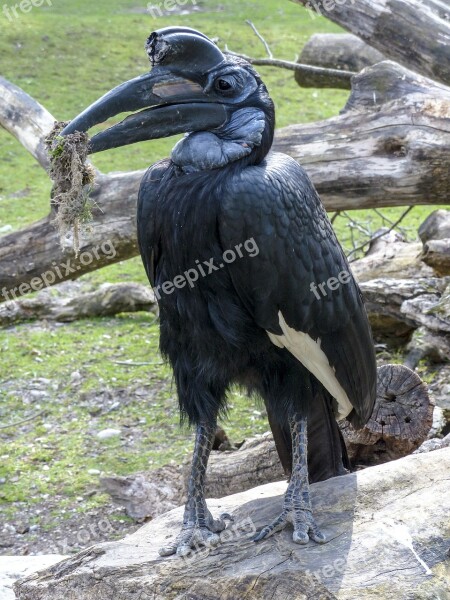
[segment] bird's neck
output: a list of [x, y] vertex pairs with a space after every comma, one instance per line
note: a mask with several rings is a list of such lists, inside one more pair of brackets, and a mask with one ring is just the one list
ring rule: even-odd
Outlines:
[[210, 170], [221, 168], [238, 161], [244, 159], [247, 164], [260, 162], [269, 151], [273, 137], [265, 115], [262, 110], [253, 108], [244, 108], [235, 112], [225, 125], [213, 131], [197, 132], [188, 134], [174, 147], [171, 157], [173, 163], [187, 173], [192, 172]]

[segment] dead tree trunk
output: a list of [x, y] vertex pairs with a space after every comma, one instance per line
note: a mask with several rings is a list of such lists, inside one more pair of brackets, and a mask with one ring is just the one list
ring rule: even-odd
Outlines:
[[0, 327], [7, 326], [30, 319], [42, 319], [63, 322], [69, 322], [79, 319], [114, 315], [124, 312], [135, 312], [139, 311], [156, 312], [157, 308], [156, 300], [150, 287], [135, 283], [121, 283], [117, 284], [104, 284], [95, 291], [81, 294], [71, 297], [66, 295], [62, 298], [55, 297], [44, 291], [32, 298], [25, 298], [0, 305]]
[[418, 233], [421, 240], [424, 243], [430, 240], [441, 240], [450, 238], [450, 211], [441, 209], [435, 211], [420, 225]]
[[315, 184], [328, 210], [340, 210], [351, 204], [361, 209], [385, 205], [396, 206], [437, 202], [443, 204], [448, 203], [450, 180], [450, 89], [423, 78], [391, 62], [382, 62], [363, 71], [352, 79], [352, 94], [342, 115], [322, 122], [289, 126], [277, 132], [275, 149], [290, 155], [304, 166]]
[[[450, 332], [450, 287], [448, 279], [444, 277], [440, 278], [438, 273], [424, 262], [423, 248], [421, 243], [406, 243], [401, 240], [401, 236], [392, 231], [387, 235], [376, 240], [372, 243], [366, 256], [352, 263], [352, 270], [359, 282], [365, 301], [366, 308], [376, 341], [395, 347], [402, 346], [409, 343], [408, 366], [415, 367], [420, 358], [427, 357], [436, 361], [450, 360], [448, 336]], [[448, 212], [440, 210], [432, 214], [420, 228], [421, 236], [427, 240], [424, 246], [440, 241], [428, 239], [429, 235], [447, 235], [446, 224], [443, 218]]]
[[[351, 34], [330, 34], [313, 34], [302, 50], [297, 63], [358, 73], [364, 68], [385, 60], [384, 55], [365, 43], [359, 38]], [[347, 89], [351, 88], [350, 82], [332, 77], [317, 76], [314, 72], [295, 71], [295, 80], [302, 87], [325, 87]]]
[[427, 264], [433, 268], [437, 275], [442, 277], [450, 275], [450, 238], [439, 240], [430, 240], [424, 244], [423, 249], [422, 260]]
[[162, 560], [156, 550], [178, 534], [183, 517], [182, 507], [153, 521], [124, 540], [97, 544], [45, 570], [31, 575], [13, 586], [18, 600], [148, 600], [263, 600], [310, 599], [315, 600], [434, 599], [448, 600], [449, 562], [448, 558], [449, 512], [448, 475], [450, 468], [450, 450], [443, 449], [407, 457], [376, 468], [314, 484], [312, 488], [313, 511], [319, 525], [327, 536], [327, 543], [320, 546], [314, 544], [300, 545], [292, 543], [292, 529], [279, 533], [257, 545], [252, 541], [256, 532], [279, 515], [286, 482], [277, 483], [219, 500], [208, 500], [208, 507], [213, 515], [229, 512], [235, 519], [221, 534], [220, 545], [216, 548], [209, 546], [200, 548], [186, 556]]
[[[372, 465], [402, 457], [414, 451], [426, 438], [432, 423], [433, 405], [429, 398], [426, 387], [415, 373], [400, 365], [385, 365], [378, 370], [377, 394], [376, 404], [370, 420], [364, 429], [356, 431], [344, 420], [340, 424], [351, 458], [357, 464]], [[220, 498], [228, 494], [241, 492], [263, 484], [281, 480], [285, 478], [272, 435], [268, 433], [248, 441], [236, 452], [212, 452], [207, 474], [206, 493], [208, 497]], [[154, 517], [184, 501], [186, 493], [185, 487], [189, 472], [190, 459], [181, 468], [170, 465], [148, 473], [142, 473], [126, 477], [106, 477], [101, 479], [102, 488], [111, 495], [115, 502], [125, 507], [128, 515], [137, 520]]]
[[[291, 126], [277, 132], [274, 150], [285, 152], [303, 164], [316, 185], [327, 210], [422, 204], [448, 204], [450, 174], [450, 89], [418, 76], [390, 62], [384, 62], [365, 70], [353, 79], [353, 91], [343, 115], [319, 123]], [[79, 259], [75, 259], [72, 251], [61, 246], [50, 216], [27, 228], [0, 238], [0, 301], [11, 300], [10, 291], [20, 296], [42, 286], [42, 275], [52, 270], [51, 284], [74, 278], [114, 262], [132, 257], [138, 254], [135, 221], [137, 192], [143, 171], [128, 173], [98, 174], [93, 194], [95, 204], [93, 229], [83, 241]], [[46, 164], [41, 151], [42, 140], [52, 126], [52, 119], [41, 107], [12, 84], [0, 79], [0, 123], [18, 137], [42, 165]], [[107, 254], [99, 250], [106, 240], [114, 247], [114, 253]], [[13, 101], [21, 108], [17, 117], [8, 103]], [[35, 124], [31, 129], [27, 125], [29, 120]]]
[[450, 84], [450, 25], [448, 4], [441, 0], [349, 0], [345, 2], [331, 0], [327, 2], [304, 0], [294, 0], [299, 4], [309, 7], [312, 17], [317, 13], [330, 19], [357, 36], [389, 58], [417, 72], [448, 85]]
[[[392, 279], [382, 278], [360, 283], [361, 290], [364, 296], [366, 308], [374, 335], [377, 340], [397, 346], [402, 345], [408, 342], [413, 331], [421, 326], [425, 326], [429, 330], [437, 334], [450, 332], [450, 310], [445, 311], [445, 302], [447, 282], [443, 279], [434, 278], [420, 279]], [[442, 305], [442, 312], [438, 309]]]
[[421, 256], [422, 260], [434, 270], [438, 276], [445, 276], [450, 275], [450, 211], [439, 210], [432, 213], [419, 228], [419, 235], [423, 243], [423, 251]]
[[407, 347], [408, 353], [404, 361], [404, 365], [413, 370], [414, 370], [419, 363], [423, 358], [427, 358], [436, 363], [441, 363], [450, 362], [450, 335], [443, 333], [443, 334], [432, 332], [428, 329], [422, 326], [415, 330]]
[[418, 375], [403, 365], [386, 365], [378, 368], [377, 391], [377, 398], [372, 415], [365, 427], [360, 430], [355, 430], [348, 422], [344, 421], [341, 427], [346, 443], [351, 463], [367, 466], [382, 463], [408, 455], [420, 446], [426, 439], [432, 424], [434, 403], [430, 399], [427, 388]]

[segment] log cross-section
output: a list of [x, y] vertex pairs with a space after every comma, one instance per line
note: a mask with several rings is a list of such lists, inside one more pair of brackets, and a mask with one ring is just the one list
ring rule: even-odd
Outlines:
[[373, 412], [366, 426], [359, 430], [355, 430], [350, 423], [346, 422], [340, 426], [345, 439], [350, 458], [353, 463], [366, 465], [386, 462], [410, 454], [424, 442], [431, 427], [433, 415], [434, 403], [429, 396], [426, 385], [415, 372], [402, 365], [385, 365], [378, 368], [377, 387], [377, 397]]

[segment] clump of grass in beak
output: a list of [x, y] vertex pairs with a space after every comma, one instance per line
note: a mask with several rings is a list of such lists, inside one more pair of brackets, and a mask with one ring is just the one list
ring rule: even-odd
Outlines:
[[65, 122], [56, 122], [46, 141], [50, 159], [50, 170], [49, 174], [53, 182], [52, 197], [52, 204], [57, 212], [54, 221], [62, 240], [69, 232], [73, 232], [73, 246], [76, 257], [80, 248], [80, 232], [82, 227], [92, 219], [91, 209], [93, 205], [89, 199], [89, 193], [94, 180], [94, 168], [87, 162], [89, 138], [86, 133], [76, 132], [62, 137], [60, 133], [68, 123]]

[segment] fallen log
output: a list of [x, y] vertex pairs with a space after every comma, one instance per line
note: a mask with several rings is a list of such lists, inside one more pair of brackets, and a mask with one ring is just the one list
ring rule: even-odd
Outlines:
[[343, 113], [339, 116], [318, 123], [288, 126], [275, 134], [275, 149], [288, 154], [304, 166], [318, 190], [328, 210], [340, 210], [351, 205], [360, 209], [381, 206], [397, 206], [417, 204], [448, 203], [450, 160], [450, 89], [423, 78], [391, 62], [386, 61], [366, 69], [352, 79], [352, 93]]
[[420, 226], [418, 232], [420, 239], [424, 244], [430, 240], [441, 240], [450, 238], [450, 211], [442, 209], [439, 209], [430, 214]]
[[19, 300], [7, 302], [0, 306], [0, 326], [8, 326], [23, 321], [34, 319], [42, 319], [63, 322], [70, 322], [78, 319], [98, 317], [115, 315], [121, 313], [142, 311], [149, 312], [157, 312], [157, 302], [150, 287], [135, 283], [118, 284], [104, 284], [95, 291], [81, 294], [72, 297], [68, 296], [56, 297], [47, 291], [43, 291], [31, 298], [23, 298]]
[[[284, 472], [278, 457], [273, 437], [269, 432], [245, 442], [238, 450], [226, 451], [213, 451], [210, 458], [207, 472], [206, 491], [207, 496], [219, 498], [232, 493], [237, 493], [259, 485], [284, 479]], [[190, 457], [179, 466], [169, 465], [149, 472], [136, 474], [124, 477], [118, 476], [101, 477], [100, 482], [102, 489], [110, 495], [115, 503], [125, 508], [127, 515], [138, 521], [155, 517], [171, 509], [185, 501], [186, 487], [191, 462]]]
[[[447, 203], [450, 167], [450, 90], [388, 61], [367, 69], [353, 79], [353, 90], [345, 111], [341, 116], [317, 123], [291, 126], [277, 132], [274, 150], [288, 153], [304, 165], [316, 186], [328, 210], [421, 204]], [[5, 291], [18, 290], [20, 295], [29, 292], [31, 282], [57, 265], [71, 261], [72, 269], [61, 269], [61, 277], [55, 278], [55, 282], [75, 278], [106, 265], [137, 255], [135, 216], [137, 194], [143, 171], [128, 173], [98, 174], [92, 195], [94, 205], [92, 230], [82, 239], [80, 256], [77, 260], [70, 248], [61, 246], [51, 215], [27, 228], [0, 238], [0, 302], [6, 300]], [[38, 131], [28, 132], [28, 148], [35, 149], [46, 134], [47, 120]], [[106, 239], [116, 251], [108, 256], [101, 253], [98, 259], [80, 261], [81, 257], [94, 255]], [[3, 91], [15, 86], [0, 78], [0, 102], [4, 107]], [[8, 125], [8, 106], [0, 111], [0, 125]], [[36, 103], [35, 110], [41, 114], [42, 108]], [[10, 129], [19, 138], [20, 131]]]
[[416, 450], [415, 450], [413, 454], [416, 454], [430, 452], [441, 449], [450, 447], [450, 433], [443, 438], [433, 438], [426, 441]]
[[[429, 330], [436, 333], [450, 333], [450, 285], [447, 285], [438, 298], [431, 288], [428, 293], [422, 294], [416, 297], [412, 297], [404, 301], [401, 307], [401, 311], [405, 318], [416, 322], [418, 326], [423, 325]], [[446, 280], [443, 280], [443, 285], [447, 284]]]
[[158, 548], [179, 533], [184, 508], [178, 508], [154, 520], [123, 540], [97, 544], [53, 566], [17, 582], [14, 587], [18, 600], [59, 600], [64, 597], [73, 600], [128, 600], [132, 598], [220, 600], [285, 600], [289, 598], [360, 600], [403, 598], [447, 598], [450, 573], [448, 554], [450, 499], [448, 492], [448, 475], [450, 468], [450, 448], [419, 454], [311, 485], [313, 510], [318, 524], [327, 536], [328, 542], [319, 546], [312, 542], [303, 547], [292, 542], [292, 530], [285, 530], [257, 544], [252, 541], [256, 531], [279, 515], [286, 483], [273, 483], [218, 500], [207, 501], [212, 514], [233, 513], [235, 520], [221, 535], [221, 544], [216, 548], [205, 547], [187, 557], [160, 558]]
[[412, 335], [411, 339], [406, 348], [407, 354], [403, 364], [410, 369], [414, 370], [422, 359], [427, 358], [433, 362], [438, 363], [450, 362], [450, 336], [445, 334], [435, 333], [422, 326], [415, 330]]
[[395, 279], [381, 278], [360, 283], [360, 287], [363, 294], [370, 323], [376, 340], [388, 343], [393, 346], [400, 346], [408, 343], [414, 330], [423, 325], [436, 333], [449, 331], [450, 323], [450, 312], [440, 314], [435, 312], [439, 307], [447, 285], [446, 280], [437, 278], [415, 279]]
[[0, 76], [0, 125], [21, 143], [21, 144], [37, 161], [44, 169], [48, 169], [49, 161], [45, 144], [45, 137], [51, 130], [55, 121], [53, 117], [46, 109], [17, 86], [9, 82]]
[[377, 391], [376, 401], [372, 415], [367, 424], [361, 430], [355, 430], [349, 422], [343, 421], [340, 427], [345, 439], [350, 459], [353, 465], [370, 465], [387, 462], [410, 454], [415, 450], [426, 440], [432, 424], [434, 403], [430, 399], [426, 386], [417, 374], [403, 365], [385, 365], [378, 368]]
[[[383, 54], [366, 44], [359, 38], [351, 34], [314, 34], [303, 47], [297, 63], [312, 65], [327, 68], [359, 73], [364, 68], [385, 60]], [[295, 80], [302, 87], [325, 87], [347, 89], [351, 89], [351, 82], [333, 77], [319, 77], [315, 74], [302, 71], [295, 71]]]
[[383, 278], [390, 279], [410, 279], [433, 278], [435, 274], [432, 268], [428, 266], [421, 260], [422, 243], [409, 243], [395, 237], [396, 233], [392, 232], [393, 236], [386, 236], [378, 240], [370, 248], [365, 256], [351, 263], [351, 269], [356, 278], [360, 283]]
[[419, 73], [448, 85], [450, 84], [450, 26], [448, 5], [440, 0], [344, 0], [293, 0], [297, 3], [307, 7], [311, 16], [325, 16], [357, 36], [389, 58]]
[[450, 275], [450, 211], [440, 209], [433, 212], [421, 225], [419, 229], [419, 236], [423, 244], [421, 259], [434, 270], [438, 276], [445, 276]]
[[450, 237], [446, 239], [432, 240], [427, 241], [423, 246], [423, 251], [421, 257], [426, 264], [433, 268], [437, 275], [442, 277], [450, 275]]
[[[429, 397], [426, 386], [414, 372], [401, 365], [384, 365], [378, 369], [377, 398], [372, 417], [362, 430], [357, 431], [345, 420], [339, 424], [344, 437], [352, 464], [368, 466], [396, 459], [411, 453], [425, 441], [432, 424], [433, 404]], [[271, 432], [244, 442], [238, 451], [212, 452], [207, 472], [206, 493], [209, 497], [220, 498], [231, 493], [237, 493], [257, 486], [283, 479], [284, 475]], [[103, 490], [110, 494], [115, 503], [125, 507], [128, 516], [138, 521], [156, 517], [184, 501], [186, 494], [186, 484], [190, 469], [190, 457], [180, 466], [171, 465], [152, 471], [123, 477], [117, 476], [102, 477], [100, 481]]]
[[[401, 235], [394, 231], [389, 231], [382, 238], [376, 233], [367, 253], [364, 257], [351, 263], [352, 271], [359, 283], [364, 296], [367, 312], [376, 341], [395, 347], [411, 344], [408, 348], [411, 354], [405, 365], [413, 369], [421, 358], [429, 357], [432, 361], [438, 356], [444, 356], [447, 345], [439, 339], [446, 336], [450, 322], [450, 308], [446, 302], [448, 281], [444, 278], [436, 277], [436, 272], [423, 261], [423, 247], [421, 243], [410, 243], [404, 242]], [[421, 344], [422, 339], [428, 342]], [[419, 329], [421, 333], [414, 333]], [[412, 343], [415, 337], [417, 342]]]

